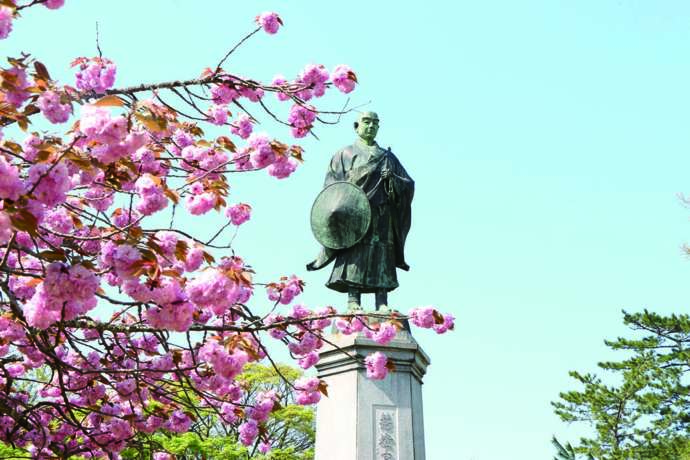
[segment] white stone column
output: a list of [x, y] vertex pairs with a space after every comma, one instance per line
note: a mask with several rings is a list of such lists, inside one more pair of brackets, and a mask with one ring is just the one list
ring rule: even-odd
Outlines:
[[[425, 460], [422, 394], [422, 380], [430, 360], [408, 331], [402, 330], [387, 346], [380, 345], [362, 335], [350, 335], [334, 334], [326, 337], [343, 351], [329, 345], [322, 350], [320, 362], [316, 366], [319, 375], [328, 385], [328, 397], [323, 397], [317, 407], [315, 460]], [[383, 352], [395, 366], [396, 372], [390, 372], [384, 380], [371, 380], [366, 377], [366, 368], [363, 361], [367, 355], [377, 351]]]

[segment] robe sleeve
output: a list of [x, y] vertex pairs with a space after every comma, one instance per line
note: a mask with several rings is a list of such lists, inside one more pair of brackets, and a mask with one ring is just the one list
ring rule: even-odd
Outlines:
[[404, 251], [405, 242], [411, 226], [411, 204], [414, 194], [414, 182], [396, 157], [390, 153], [392, 170], [391, 183], [395, 191], [396, 198], [393, 203], [395, 210], [394, 228], [396, 240], [395, 242], [396, 262], [397, 267], [404, 270], [409, 270], [409, 265], [405, 262]]
[[342, 149], [336, 153], [332, 158], [328, 168], [324, 182], [324, 187], [328, 186], [337, 181], [342, 181], [346, 180], [346, 175]]

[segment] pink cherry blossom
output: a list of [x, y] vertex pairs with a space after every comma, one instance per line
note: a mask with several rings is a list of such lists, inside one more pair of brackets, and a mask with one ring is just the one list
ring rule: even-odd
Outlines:
[[[294, 304], [290, 312], [289, 316], [294, 319], [303, 319], [311, 315], [312, 312], [302, 304]], [[285, 294], [291, 297], [290, 302], [292, 299], [292, 295], [285, 291]], [[287, 291], [288, 289], [287, 287], [282, 290]]]
[[300, 92], [299, 96], [304, 100], [309, 100], [312, 96], [319, 97], [324, 95], [326, 87], [326, 83], [329, 78], [329, 73], [326, 68], [322, 65], [309, 64], [305, 68], [298, 76], [297, 83], [305, 86], [306, 88]]
[[307, 369], [311, 367], [319, 361], [319, 354], [315, 351], [311, 351], [303, 357], [299, 359], [298, 364], [302, 369]]
[[349, 66], [345, 65], [339, 65], [334, 68], [331, 74], [331, 78], [334, 84], [340, 91], [344, 93], [348, 93], [354, 90], [357, 81], [356, 77], [354, 73]]
[[62, 162], [56, 164], [42, 163], [35, 164], [28, 169], [28, 182], [33, 189], [33, 194], [38, 201], [48, 206], [53, 206], [64, 201], [66, 197], [66, 192], [71, 189], [71, 183], [66, 165]]
[[13, 9], [9, 7], [5, 6], [0, 6], [0, 39], [4, 39], [8, 37], [9, 33], [12, 31]]
[[24, 139], [22, 143], [22, 147], [24, 151], [24, 156], [27, 161], [33, 161], [38, 153], [39, 149], [38, 147], [41, 145], [42, 141], [40, 137], [35, 133], [31, 133]]
[[275, 161], [276, 157], [270, 144], [270, 139], [263, 133], [252, 133], [248, 139], [248, 144], [251, 150], [250, 153], [250, 159], [253, 167], [259, 169], [267, 167]]
[[[285, 320], [285, 317], [282, 315], [274, 313], [268, 315], [264, 320], [264, 324], [268, 326]], [[270, 336], [276, 339], [280, 340], [286, 337], [287, 333], [284, 328], [271, 328], [268, 332]]]
[[298, 163], [295, 159], [291, 158], [282, 155], [277, 157], [277, 159], [272, 164], [268, 166], [267, 171], [270, 175], [278, 179], [283, 179], [289, 177], [297, 168]]
[[27, 80], [26, 72], [23, 68], [17, 67], [13, 67], [5, 72], [14, 77], [14, 80], [12, 84], [12, 89], [7, 90], [5, 96], [5, 100], [16, 107], [20, 106], [30, 97], [30, 93], [26, 89], [32, 85]]
[[443, 324], [435, 324], [432, 329], [439, 334], [443, 334], [449, 330], [454, 330], [454, 323], [455, 317], [451, 314], [443, 314]]
[[314, 377], [303, 377], [296, 380], [294, 384], [295, 390], [295, 401], [301, 405], [307, 405], [316, 404], [321, 398], [321, 393], [319, 388], [321, 383], [319, 379]]
[[194, 141], [192, 136], [188, 133], [182, 130], [178, 129], [173, 133], [173, 141], [178, 147], [183, 148], [193, 144]]
[[387, 365], [388, 361], [387, 356], [380, 352], [376, 352], [369, 355], [365, 358], [365, 363], [367, 371], [367, 377], [373, 380], [380, 380], [384, 379], [387, 375], [388, 371]]
[[301, 377], [295, 381], [295, 388], [302, 391], [318, 391], [320, 380], [314, 377]]
[[42, 113], [50, 122], [55, 124], [59, 123], [63, 123], [67, 121], [72, 112], [71, 104], [62, 104], [60, 101], [60, 95], [54, 91], [46, 91], [38, 97], [37, 105]]
[[248, 446], [252, 444], [258, 435], [259, 431], [257, 422], [250, 419], [240, 425], [238, 429], [239, 435], [239, 439], [241, 443]]
[[170, 303], [154, 306], [146, 310], [145, 317], [148, 323], [154, 327], [166, 330], [173, 330], [179, 332], [187, 331], [193, 322], [193, 314], [195, 310], [194, 305], [189, 302], [180, 302]]
[[435, 320], [434, 315], [435, 309], [431, 306], [426, 306], [424, 307], [420, 307], [414, 308], [409, 312], [409, 316], [413, 324], [421, 328], [432, 328], [435, 324]]
[[79, 69], [76, 74], [76, 87], [83, 91], [91, 91], [100, 94], [113, 87], [116, 73], [116, 67], [114, 63], [108, 59], [95, 57], [90, 59], [82, 58], [76, 61], [74, 65], [78, 65]]
[[392, 324], [388, 322], [380, 323], [379, 328], [372, 334], [371, 338], [379, 344], [384, 345], [388, 344], [396, 336], [397, 332], [397, 328]]
[[101, 261], [105, 266], [115, 268], [117, 275], [122, 278], [130, 278], [134, 266], [141, 258], [141, 252], [136, 248], [128, 244], [115, 245], [114, 243], [109, 242], [103, 245], [101, 255]]
[[215, 125], [221, 126], [227, 123], [228, 117], [228, 113], [227, 106], [223, 105], [215, 105], [210, 106], [206, 113], [209, 121], [210, 122]]
[[209, 362], [217, 374], [225, 379], [230, 380], [237, 376], [242, 370], [245, 364], [249, 361], [249, 357], [245, 352], [237, 350], [230, 353], [221, 345], [214, 341], [208, 341], [199, 349], [199, 357]]
[[143, 215], [150, 215], [164, 208], [168, 205], [168, 199], [163, 192], [160, 180], [149, 174], [145, 174], [138, 179], [135, 184], [135, 188], [139, 197], [139, 200], [136, 206], [136, 210]]
[[80, 131], [87, 137], [83, 143], [90, 145], [90, 153], [100, 161], [107, 164], [114, 162], [135, 152], [146, 143], [147, 138], [143, 131], [128, 131], [128, 121], [124, 116], [111, 117], [108, 108], [87, 104], [81, 107]]
[[336, 319], [335, 324], [336, 328], [343, 334], [348, 335], [362, 331], [366, 327], [364, 322], [358, 315], [349, 321], [347, 319], [341, 318]]
[[[190, 145], [182, 149], [181, 154], [182, 158], [186, 160], [190, 164], [198, 164], [204, 174], [215, 169], [226, 165], [228, 158], [226, 153], [209, 147], [202, 147], [194, 145]], [[203, 189], [192, 189], [193, 193], [199, 193], [204, 190]], [[200, 183], [198, 187], [202, 187]]]
[[0, 199], [4, 199], [17, 200], [24, 191], [24, 186], [19, 176], [19, 169], [8, 162], [4, 157], [0, 156]]
[[233, 281], [220, 270], [216, 269], [208, 269], [203, 271], [191, 281], [187, 285], [185, 289], [190, 300], [201, 307], [206, 307], [211, 309], [217, 314], [222, 314], [237, 301], [240, 294], [238, 285]]
[[196, 270], [200, 267], [204, 260], [204, 252], [202, 248], [198, 247], [192, 247], [187, 253], [185, 259], [185, 271], [192, 272]]
[[17, 364], [11, 364], [5, 367], [10, 377], [15, 378], [22, 376], [26, 371], [25, 366], [19, 363], [15, 363]]
[[65, 0], [47, 0], [44, 4], [44, 6], [50, 9], [58, 9], [64, 5]]
[[296, 104], [292, 106], [288, 117], [288, 121], [292, 127], [292, 135], [297, 138], [305, 137], [311, 129], [312, 125], [316, 118], [316, 109], [311, 106], [306, 107], [301, 105]]
[[185, 205], [190, 214], [195, 215], [201, 215], [206, 213], [215, 207], [216, 199], [216, 195], [210, 192], [204, 192], [202, 193], [188, 196], [185, 201]]
[[311, 392], [297, 391], [296, 393], [295, 400], [298, 404], [303, 405], [310, 405], [315, 404], [319, 402], [321, 398], [321, 393], [317, 392]]
[[121, 208], [117, 208], [113, 213], [113, 221], [115, 225], [120, 228], [123, 228], [136, 222], [140, 217], [138, 212], [134, 210], [125, 210]]
[[253, 87], [241, 86], [239, 90], [240, 95], [248, 99], [252, 102], [257, 102], [263, 97], [264, 93], [263, 89]]
[[272, 283], [267, 286], [267, 292], [269, 300], [274, 301], [278, 301], [282, 304], [287, 305], [291, 303], [294, 298], [302, 292], [303, 281], [294, 275], [289, 278], [287, 278], [279, 283]]
[[264, 12], [256, 17], [256, 22], [269, 34], [274, 34], [278, 31], [279, 27], [283, 24], [281, 19], [276, 12]]
[[226, 211], [226, 216], [229, 218], [233, 225], [239, 226], [249, 220], [251, 215], [251, 206], [247, 204], [243, 203], [239, 203], [230, 207]]
[[139, 164], [139, 170], [143, 173], [148, 173], [159, 176], [164, 176], [168, 174], [168, 166], [166, 162], [160, 160], [159, 154], [146, 146], [144, 146], [135, 151], [131, 158], [131, 159]]
[[45, 280], [39, 285], [31, 299], [24, 306], [24, 312], [29, 324], [40, 329], [44, 329], [54, 322], [60, 319], [69, 320], [87, 312], [95, 307], [97, 302], [94, 296], [99, 284], [98, 278], [91, 271], [80, 265], [69, 267], [61, 263], [53, 263], [47, 266]]
[[275, 390], [270, 390], [268, 391], [262, 391], [257, 393], [254, 402], [254, 406], [247, 409], [246, 414], [248, 418], [255, 420], [260, 423], [264, 422], [268, 419], [269, 415], [273, 409], [275, 404], [279, 400]]
[[221, 404], [220, 412], [223, 419], [225, 423], [231, 424], [236, 422], [238, 418], [235, 412], [236, 406], [230, 403], [225, 402]]
[[[274, 86], [282, 86], [287, 84], [287, 81], [283, 75], [278, 74], [273, 79], [271, 84]], [[276, 93], [276, 97], [277, 97], [279, 101], [285, 101], [289, 99], [290, 99], [289, 95], [281, 91], [280, 91]]]
[[91, 187], [85, 192], [84, 197], [90, 206], [95, 209], [102, 212], [106, 211], [113, 203], [114, 199], [114, 192], [101, 186], [97, 185]]
[[166, 429], [176, 433], [182, 433], [188, 431], [192, 421], [190, 417], [181, 410], [175, 410], [171, 415], [167, 422], [165, 424]]
[[155, 452], [153, 455], [153, 460], [173, 460], [173, 456], [166, 452]]
[[250, 135], [252, 133], [253, 127], [251, 118], [245, 114], [240, 114], [237, 118], [231, 125], [231, 129], [230, 129], [233, 134], [237, 135], [243, 139], [247, 139]]
[[10, 218], [8, 214], [0, 209], [0, 245], [4, 245], [10, 240], [12, 232], [12, 227]]
[[229, 85], [222, 84], [220, 85], [216, 85], [211, 88], [211, 98], [215, 104], [227, 104], [238, 98], [240, 96], [239, 92], [235, 89], [230, 87]]

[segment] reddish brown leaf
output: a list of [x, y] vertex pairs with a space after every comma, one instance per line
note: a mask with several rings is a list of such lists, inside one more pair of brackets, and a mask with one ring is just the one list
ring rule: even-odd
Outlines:
[[37, 235], [37, 228], [38, 224], [37, 220], [35, 216], [25, 209], [20, 209], [10, 215], [11, 222], [14, 228], [21, 231], [25, 231], [33, 235]]
[[205, 261], [209, 264], [212, 264], [214, 261], [215, 263], [215, 258], [210, 254], [204, 251], [203, 253], [203, 257]]
[[175, 255], [178, 260], [184, 261], [186, 258], [189, 247], [185, 240], [178, 240], [176, 244], [175, 251]]
[[101, 98], [92, 105], [100, 107], [120, 107], [124, 106], [124, 101], [120, 97], [113, 95], [109, 95]]
[[236, 147], [235, 145], [229, 137], [225, 136], [219, 136], [216, 140], [216, 141], [222, 148], [231, 152], [236, 152]]
[[164, 194], [175, 204], [179, 204], [179, 194], [173, 190], [166, 187], [164, 190]]
[[167, 126], [167, 121], [163, 118], [156, 117], [152, 115], [146, 115], [137, 112], [133, 115], [137, 120], [149, 130], [155, 132], [161, 132], [166, 130]]
[[328, 397], [328, 390], [327, 392], [328, 385], [326, 382], [322, 381], [320, 381], [318, 387], [318, 391], [321, 392], [324, 396]]
[[433, 317], [435, 321], [436, 324], [440, 324], [439, 325], [444, 323], [444, 319], [443, 315], [436, 310], [433, 310]]
[[38, 61], [34, 61], [34, 68], [38, 76], [47, 81], [48, 81], [52, 80], [45, 65]]
[[53, 262], [56, 261], [66, 261], [66, 256], [64, 251], [51, 250], [46, 250], [48, 251], [43, 251], [39, 254], [42, 259]]

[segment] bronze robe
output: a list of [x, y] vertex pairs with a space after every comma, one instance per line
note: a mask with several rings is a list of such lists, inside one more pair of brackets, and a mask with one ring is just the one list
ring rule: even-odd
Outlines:
[[[333, 250], [324, 248], [318, 258], [307, 266], [307, 270], [319, 270], [335, 259], [334, 268], [326, 286], [340, 292], [357, 291], [367, 293], [379, 290], [389, 291], [398, 287], [396, 267], [405, 270], [410, 270], [404, 258], [404, 244], [411, 225], [411, 203], [414, 192], [414, 182], [390, 150], [383, 150], [377, 146], [377, 154], [373, 155], [362, 146], [356, 143], [340, 150], [333, 157], [325, 181], [324, 187], [336, 181], [348, 181], [360, 187], [366, 194], [370, 202], [372, 214], [369, 228], [362, 240], [352, 247], [342, 250]], [[387, 169], [390, 173], [389, 177], [384, 179], [381, 172]]]

